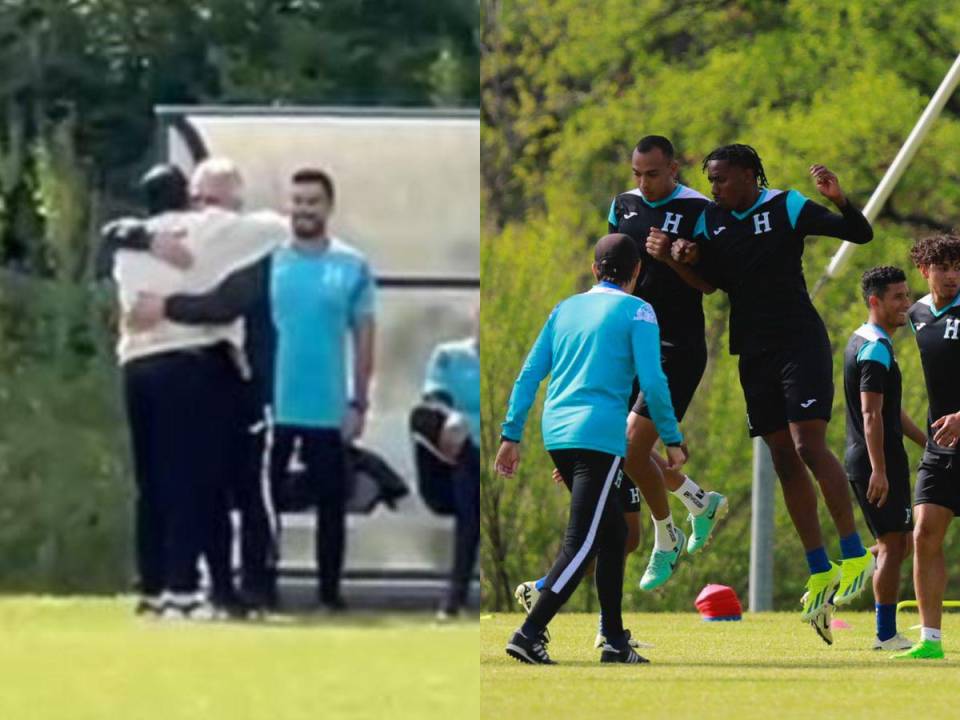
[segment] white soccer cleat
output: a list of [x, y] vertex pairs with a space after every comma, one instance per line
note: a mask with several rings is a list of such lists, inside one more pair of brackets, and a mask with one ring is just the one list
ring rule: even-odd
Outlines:
[[[641, 641], [633, 638], [629, 630], [625, 630], [629, 646], [636, 649], [641, 648], [647, 649], [654, 648], [654, 644]], [[606, 637], [602, 634], [598, 633], [595, 639], [595, 643], [594, 647], [598, 649], [602, 648], [606, 643]]]
[[874, 650], [895, 651], [909, 650], [913, 647], [914, 643], [898, 632], [892, 637], [882, 641], [875, 637], [873, 648]]
[[518, 584], [514, 594], [517, 601], [524, 609], [527, 614], [531, 612], [539, 597], [540, 592], [536, 587], [536, 583], [533, 581]]

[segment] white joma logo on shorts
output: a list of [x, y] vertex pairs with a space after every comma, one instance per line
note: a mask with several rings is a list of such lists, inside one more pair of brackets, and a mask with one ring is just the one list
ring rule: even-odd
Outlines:
[[816, 399], [810, 399], [808, 400], [800, 403], [801, 407], [803, 408], [807, 408], [809, 407], [816, 402]]

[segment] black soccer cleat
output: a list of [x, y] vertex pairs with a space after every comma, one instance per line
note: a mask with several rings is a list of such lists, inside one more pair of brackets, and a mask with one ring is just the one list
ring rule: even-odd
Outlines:
[[608, 641], [603, 644], [600, 663], [643, 664], [651, 662], [648, 659], [636, 653], [629, 643], [629, 635], [625, 632], [618, 643], [613, 643]]
[[531, 639], [526, 636], [518, 629], [511, 638], [506, 647], [506, 653], [520, 662], [527, 664], [541, 664], [545, 665], [556, 664], [549, 656], [546, 650], [543, 634]]

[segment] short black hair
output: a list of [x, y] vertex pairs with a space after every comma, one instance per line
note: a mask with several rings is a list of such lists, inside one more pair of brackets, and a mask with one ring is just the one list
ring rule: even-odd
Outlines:
[[874, 296], [881, 298], [889, 285], [906, 281], [906, 275], [902, 269], [892, 266], [876, 266], [865, 271], [861, 278], [861, 291], [865, 303], [869, 308], [869, 297]]
[[918, 267], [922, 265], [927, 266], [932, 265], [960, 263], [960, 235], [949, 233], [941, 233], [917, 239], [910, 252], [911, 259]]
[[716, 148], [705, 158], [702, 164], [703, 171], [707, 170], [708, 163], [715, 160], [724, 160], [733, 165], [753, 171], [760, 187], [768, 187], [768, 183], [760, 156], [752, 146], [741, 144], [730, 144]]
[[674, 146], [667, 137], [656, 135], [647, 135], [640, 139], [635, 147], [635, 152], [646, 153], [659, 148], [667, 158], [673, 160], [675, 153]]
[[171, 211], [186, 210], [189, 205], [189, 194], [187, 177], [177, 165], [163, 163], [155, 165], [148, 170], [140, 179], [139, 186], [148, 214], [153, 215]]
[[321, 169], [308, 167], [297, 170], [292, 177], [293, 184], [308, 183], [320, 183], [324, 188], [330, 202], [333, 203], [335, 198], [333, 181], [329, 174]]

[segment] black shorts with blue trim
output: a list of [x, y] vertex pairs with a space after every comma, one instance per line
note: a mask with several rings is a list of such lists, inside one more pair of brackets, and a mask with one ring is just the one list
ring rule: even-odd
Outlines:
[[923, 454], [917, 476], [914, 505], [933, 504], [948, 508], [956, 515], [960, 515], [960, 456], [955, 454], [932, 452], [928, 448]]
[[[661, 365], [667, 380], [675, 415], [678, 422], [682, 420], [692, 400], [706, 368], [707, 358], [707, 350], [705, 344], [679, 345], [661, 344]], [[631, 411], [649, 419], [650, 415], [644, 399], [640, 395], [638, 382], [635, 380], [630, 402]]]
[[910, 532], [914, 528], [911, 495], [909, 466], [904, 452], [903, 462], [887, 465], [887, 476], [889, 487], [887, 497], [883, 506], [879, 507], [867, 500], [867, 491], [871, 474], [870, 459], [846, 457], [846, 469], [849, 480], [868, 527], [874, 538], [892, 532]]
[[739, 361], [739, 374], [746, 404], [748, 429], [751, 437], [764, 436], [787, 428], [790, 423], [816, 419], [830, 421], [834, 394], [831, 347], [826, 342], [814, 342], [808, 346], [741, 355]]

